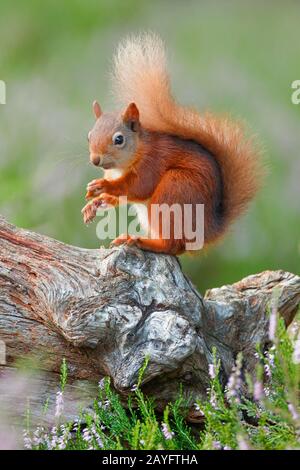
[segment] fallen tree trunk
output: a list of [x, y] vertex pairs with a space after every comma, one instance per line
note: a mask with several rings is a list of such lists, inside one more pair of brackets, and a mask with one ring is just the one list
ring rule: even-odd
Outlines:
[[[57, 389], [62, 358], [66, 358], [70, 383], [68, 392], [72, 398], [67, 418], [74, 418], [79, 396], [88, 404], [95, 395], [95, 389], [89, 385], [97, 383], [103, 375], [109, 375], [117, 391], [126, 396], [137, 382], [139, 370], [147, 356], [150, 360], [143, 379], [143, 391], [156, 397], [157, 406], [162, 407], [177, 395], [180, 383], [184, 384], [184, 393], [192, 397], [192, 403], [197, 397], [205, 395], [209, 381], [208, 364], [212, 362], [212, 351], [215, 346], [221, 361], [221, 381], [226, 383], [238, 352], [243, 352], [244, 368], [251, 373], [256, 365], [255, 348], [258, 342], [262, 348], [268, 347], [268, 308], [276, 287], [278, 300], [278, 311], [289, 326], [300, 303], [300, 277], [281, 271], [268, 271], [248, 277], [237, 283], [208, 291], [203, 299], [182, 272], [177, 258], [143, 251], [132, 247], [92, 250], [72, 247], [41, 235], [14, 227], [0, 217], [0, 339], [6, 350], [6, 361], [2, 360], [2, 372], [14, 368], [17, 362], [26, 357], [35, 358], [44, 375], [38, 377], [31, 398], [33, 413], [40, 417], [41, 406], [48, 396], [52, 403]], [[16, 407], [16, 400], [11, 404], [11, 393], [3, 385], [0, 389], [2, 407]]]

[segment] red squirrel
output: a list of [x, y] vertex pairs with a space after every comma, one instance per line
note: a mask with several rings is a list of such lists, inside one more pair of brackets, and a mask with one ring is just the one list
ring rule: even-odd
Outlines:
[[[204, 204], [204, 247], [220, 239], [226, 232], [233, 220], [243, 212], [258, 190], [262, 174], [259, 151], [252, 138], [245, 135], [242, 125], [226, 117], [220, 117], [210, 114], [199, 114], [195, 110], [178, 104], [171, 95], [164, 44], [160, 38], [152, 34], [129, 38], [119, 46], [114, 61], [113, 81], [115, 93], [122, 107], [122, 111], [103, 113], [99, 104], [94, 101], [93, 106], [96, 122], [88, 137], [91, 163], [105, 170], [105, 178], [94, 180], [88, 184], [86, 198], [89, 202], [82, 210], [85, 224], [92, 220], [100, 206], [117, 206], [120, 196], [127, 196], [128, 201], [146, 204], [148, 214], [148, 226], [156, 228], [156, 233], [149, 236], [134, 237], [126, 234], [115, 239], [113, 244], [134, 244], [142, 249], [177, 255], [185, 252], [187, 239], [184, 234], [178, 240], [171, 229], [169, 238], [162, 237], [161, 221], [154, 221], [150, 210], [152, 204], [168, 204], [191, 205]], [[191, 217], [195, 217], [193, 210]]]

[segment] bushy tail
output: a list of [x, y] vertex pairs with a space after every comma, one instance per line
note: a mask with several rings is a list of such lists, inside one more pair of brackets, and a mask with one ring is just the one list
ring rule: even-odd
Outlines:
[[165, 47], [161, 39], [154, 34], [145, 33], [138, 36], [130, 37], [120, 44], [115, 57], [113, 79], [114, 93], [117, 100], [123, 107], [134, 101], [140, 112], [141, 125], [149, 130], [172, 134], [185, 139], [191, 139], [199, 143], [213, 154], [220, 166], [222, 173], [224, 197], [223, 204], [225, 225], [245, 210], [248, 202], [253, 198], [259, 187], [263, 173], [260, 158], [260, 153], [253, 139], [246, 135], [241, 124], [233, 121], [227, 117], [220, 117], [209, 114], [200, 115], [194, 109], [178, 105], [171, 94], [169, 76], [167, 71]]

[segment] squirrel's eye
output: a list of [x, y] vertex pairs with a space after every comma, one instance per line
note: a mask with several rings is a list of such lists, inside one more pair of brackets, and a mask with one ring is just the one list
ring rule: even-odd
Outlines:
[[112, 140], [113, 144], [118, 146], [121, 147], [125, 145], [125, 138], [122, 133], [118, 132], [117, 132], [113, 135]]

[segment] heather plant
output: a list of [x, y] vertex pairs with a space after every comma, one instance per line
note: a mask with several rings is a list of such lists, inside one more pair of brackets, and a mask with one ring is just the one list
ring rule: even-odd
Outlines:
[[[254, 376], [245, 373], [242, 354], [237, 355], [236, 362], [225, 388], [220, 384], [220, 362], [215, 349], [213, 353], [213, 362], [209, 366], [210, 383], [207, 393], [207, 397], [192, 404], [185, 399], [183, 386], [179, 385], [178, 399], [167, 405], [163, 413], [156, 412], [154, 399], [145, 396], [141, 389], [143, 373], [148, 365], [148, 357], [141, 369], [136, 385], [132, 387], [131, 394], [125, 403], [113, 389], [108, 377], [101, 380], [98, 387], [98, 396], [89, 412], [83, 412], [75, 422], [60, 424], [60, 418], [63, 412], [64, 391], [67, 380], [67, 363], [63, 362], [61, 370], [61, 387], [56, 396], [55, 424], [50, 430], [41, 427], [29, 432], [29, 425], [24, 437], [24, 447], [34, 449], [68, 449], [90, 449], [105, 450], [124, 449], [209, 450], [296, 449], [300, 447], [300, 428], [299, 383], [300, 376], [299, 331], [297, 324], [292, 332], [287, 332], [282, 320], [276, 317], [275, 333], [271, 330], [273, 343], [267, 351], [261, 351], [258, 347], [256, 354], [258, 362]], [[198, 425], [190, 425], [185, 418], [191, 405], [203, 416], [203, 422]], [[270, 311], [270, 322], [274, 322], [274, 312]]]

